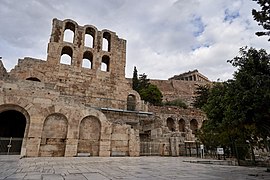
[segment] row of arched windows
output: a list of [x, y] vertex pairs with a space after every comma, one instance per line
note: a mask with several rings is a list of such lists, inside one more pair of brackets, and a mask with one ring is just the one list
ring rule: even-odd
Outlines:
[[[72, 48], [68, 46], [66, 46], [62, 48], [60, 62], [62, 64], [70, 65], [72, 64], [73, 52]], [[82, 63], [81, 66], [85, 68], [92, 69], [93, 67], [93, 54], [89, 51], [85, 51], [83, 55]], [[105, 54], [102, 58], [100, 70], [103, 71], [109, 72], [110, 66], [110, 57], [106, 55]]]
[[[185, 132], [186, 123], [184, 119], [181, 118], [178, 122], [178, 124], [177, 126], [172, 118], [168, 118], [166, 124], [167, 122], [167, 127], [168, 127], [170, 131], [174, 131], [179, 130], [179, 132]], [[196, 130], [197, 132], [198, 126], [198, 121], [196, 119], [192, 119], [190, 122], [190, 129], [191, 129], [193, 134], [195, 134]]]
[[[96, 31], [95, 29], [91, 27], [87, 27], [85, 30], [84, 41], [84, 46], [87, 47], [91, 48], [95, 48], [96, 44], [95, 43]], [[63, 40], [66, 42], [74, 43], [75, 35], [75, 26], [73, 23], [69, 22], [67, 22], [65, 26], [64, 35]], [[104, 51], [108, 51], [109, 53], [111, 46], [111, 37], [110, 33], [106, 32], [103, 33], [102, 44], [102, 50]]]

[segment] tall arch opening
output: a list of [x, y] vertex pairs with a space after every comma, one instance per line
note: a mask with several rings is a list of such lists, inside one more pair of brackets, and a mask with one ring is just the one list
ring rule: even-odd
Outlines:
[[104, 71], [109, 72], [110, 64], [110, 60], [109, 56], [104, 55], [102, 58], [101, 69], [101, 71]]
[[95, 34], [95, 30], [93, 28], [89, 27], [87, 29], [86, 27], [85, 33], [84, 46], [92, 48], [94, 48]]
[[111, 37], [110, 33], [106, 32], [103, 33], [102, 49], [103, 51], [107, 51], [110, 52], [111, 46]]
[[100, 137], [101, 133], [101, 124], [98, 118], [92, 116], [88, 116], [84, 118], [83, 118], [80, 124], [79, 135], [78, 147], [77, 152], [80, 153], [87, 153], [91, 155], [89, 156], [99, 156]]
[[167, 118], [167, 126], [170, 131], [175, 131], [175, 127], [174, 120], [171, 118]]
[[192, 134], [195, 134], [198, 128], [198, 123], [196, 119], [192, 119], [190, 122], [190, 129], [192, 130]]
[[84, 52], [83, 56], [82, 67], [90, 69], [92, 69], [93, 60], [93, 56], [91, 52], [87, 51], [85, 52]]
[[72, 48], [68, 46], [67, 46], [63, 47], [63, 48], [61, 52], [61, 56], [60, 63], [63, 64], [70, 65], [72, 64], [72, 60], [73, 52]]
[[127, 101], [127, 110], [134, 111], [136, 110], [136, 97], [134, 95], [130, 94], [129, 96], [128, 94]]
[[74, 42], [75, 30], [75, 25], [73, 23], [69, 22], [67, 22], [65, 26], [64, 35], [63, 40], [66, 42], [74, 43], [72, 42]]
[[0, 113], [0, 154], [20, 154], [21, 152], [22, 145], [26, 127], [27, 121], [26, 123], [26, 118], [24, 114], [16, 110], [6, 110]]
[[179, 131], [181, 132], [185, 132], [185, 123], [184, 119], [181, 118], [179, 121]]
[[54, 157], [64, 156], [65, 152], [68, 123], [67, 119], [64, 115], [57, 113], [47, 116], [46, 118], [43, 125], [40, 148], [39, 152], [39, 156], [43, 156]]

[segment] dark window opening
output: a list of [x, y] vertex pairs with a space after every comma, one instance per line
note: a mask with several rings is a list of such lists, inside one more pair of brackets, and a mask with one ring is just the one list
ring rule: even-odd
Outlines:
[[167, 121], [167, 126], [170, 131], [175, 131], [175, 127], [174, 120], [172, 118], [168, 118]]
[[60, 62], [62, 64], [71, 65], [72, 61], [73, 51], [71, 47], [66, 46], [64, 47], [63, 48], [61, 53], [61, 57]]
[[105, 56], [102, 57], [101, 70], [102, 71], [104, 71], [109, 72], [110, 60], [110, 58], [109, 57], [105, 55]]
[[82, 67], [92, 69], [93, 67], [92, 68], [93, 60], [93, 56], [91, 52], [87, 51], [86, 51], [83, 56]]
[[198, 123], [196, 119], [192, 119], [190, 122], [190, 129], [192, 130], [192, 134], [195, 134], [198, 128]]
[[180, 119], [179, 122], [179, 131], [181, 132], [185, 132], [185, 121], [182, 119]]
[[133, 95], [128, 95], [127, 100], [127, 110], [135, 111], [136, 109], [136, 97]]
[[64, 41], [73, 43], [74, 42], [75, 30], [75, 25], [73, 23], [69, 22], [67, 22], [65, 26], [64, 35]]
[[89, 27], [87, 29], [86, 27], [85, 36], [84, 46], [92, 48], [94, 48], [95, 34], [95, 30], [93, 28]]
[[106, 32], [103, 33], [102, 49], [103, 51], [107, 51], [110, 52], [111, 48], [111, 37], [110, 33]]

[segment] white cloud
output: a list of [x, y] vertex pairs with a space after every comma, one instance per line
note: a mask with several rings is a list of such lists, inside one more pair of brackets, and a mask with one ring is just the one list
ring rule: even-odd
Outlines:
[[10, 70], [16, 63], [18, 58], [26, 56], [46, 59], [46, 50], [49, 39], [51, 28], [51, 22], [53, 18], [64, 19], [70, 18], [78, 22], [79, 25], [90, 24], [94, 25], [99, 29], [109, 29], [116, 32], [118, 36], [127, 40], [127, 60], [126, 73], [128, 77], [132, 77], [133, 66], [137, 66], [139, 73], [146, 73], [150, 78], [159, 79], [166, 79], [176, 74], [179, 74], [190, 70], [197, 69], [207, 76], [212, 80], [220, 79], [225, 80], [232, 77], [234, 69], [231, 65], [225, 62], [237, 55], [240, 47], [245, 46], [252, 46], [258, 48], [269, 48], [268, 37], [256, 37], [255, 32], [261, 29], [253, 19], [251, 13], [252, 8], [259, 8], [254, 1], [238, 0], [170, 0], [166, 1], [162, 0], [140, 0], [136, 1], [120, 0], [95, 0], [87, 1], [81, 0], [75, 1], [67, 0], [63, 1], [43, 0], [31, 0], [27, 1], [13, 0], [2, 0], [0, 8], [1, 16], [0, 21], [1, 25], [0, 32], [0, 54], [3, 58], [5, 66]]

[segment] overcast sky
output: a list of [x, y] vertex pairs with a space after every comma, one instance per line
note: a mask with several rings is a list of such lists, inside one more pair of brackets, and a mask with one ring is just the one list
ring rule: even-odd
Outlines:
[[251, 12], [252, 8], [259, 9], [258, 5], [251, 0], [133, 0], [56, 0], [0, 0], [0, 55], [7, 70], [11, 69], [16, 65], [18, 58], [29, 57], [37, 58], [46, 60], [47, 52], [47, 44], [49, 40], [51, 29], [52, 19], [57, 18], [62, 20], [67, 19], [72, 19], [82, 26], [88, 24], [96, 26], [99, 30], [106, 29], [116, 32], [119, 37], [127, 40], [127, 54], [126, 77], [132, 77], [133, 67], [137, 66], [139, 73], [146, 73], [150, 79], [167, 79], [174, 75], [197, 69], [211, 80], [226, 80], [232, 77], [234, 69], [227, 61], [238, 55], [239, 48], [245, 46], [268, 49], [270, 45], [266, 37], [257, 37], [254, 33], [259, 30], [262, 30], [253, 19]]

